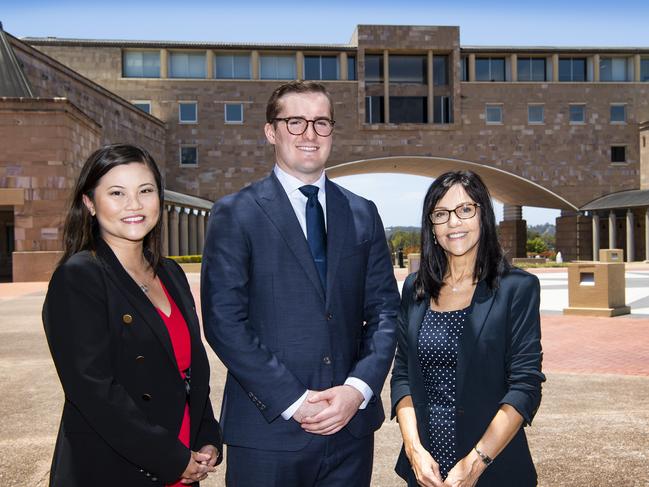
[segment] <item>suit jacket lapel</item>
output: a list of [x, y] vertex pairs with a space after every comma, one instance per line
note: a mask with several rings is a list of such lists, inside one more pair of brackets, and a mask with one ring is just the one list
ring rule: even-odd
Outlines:
[[344, 195], [336, 185], [326, 178], [327, 236], [327, 297], [332, 296], [332, 288], [334, 285], [339, 262], [346, 238], [349, 233], [349, 226], [352, 217], [348, 202]]
[[494, 301], [494, 295], [488, 288], [484, 281], [480, 281], [477, 285], [472, 302], [470, 311], [460, 340], [458, 354], [456, 374], [456, 397], [461, 397], [464, 382], [473, 349], [485, 323]]
[[416, 377], [413, 383], [421, 387], [419, 397], [425, 397], [422, 369], [419, 365], [419, 361], [417, 352], [418, 348], [418, 342], [419, 332], [425, 316], [426, 312], [430, 306], [430, 297], [427, 295], [419, 301], [412, 299], [409, 312], [408, 335], [408, 340], [409, 360], [416, 364], [412, 369], [416, 372]]
[[269, 177], [262, 181], [259, 186], [257, 202], [277, 229], [315, 287], [323, 300], [325, 296], [321, 281], [307, 242], [287, 195], [275, 175], [271, 173]]
[[108, 245], [104, 241], [100, 240], [97, 246], [97, 254], [101, 259], [109, 277], [127, 300], [137, 311], [159, 340], [162, 346], [166, 351], [175, 368], [177, 369], [177, 364], [173, 350], [170, 337], [165, 325], [155, 308], [139, 287], [126, 271]]

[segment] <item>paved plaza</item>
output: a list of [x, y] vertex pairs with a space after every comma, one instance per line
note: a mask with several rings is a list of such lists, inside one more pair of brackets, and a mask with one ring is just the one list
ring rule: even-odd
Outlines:
[[[632, 309], [631, 315], [614, 318], [589, 318], [562, 315], [561, 310], [568, 305], [566, 269], [535, 271], [541, 280], [542, 292], [541, 306], [545, 372], [548, 380], [544, 386], [542, 403], [533, 425], [528, 430], [531, 451], [538, 469], [541, 487], [649, 486], [649, 322], [649, 265], [633, 265], [626, 272], [627, 303]], [[49, 468], [63, 397], [43, 334], [40, 314], [47, 283], [0, 284], [0, 409], [4, 413], [0, 426], [0, 486], [46, 486]], [[400, 445], [398, 424], [387, 420], [376, 436], [373, 486], [384, 487], [404, 485], [392, 471]], [[212, 368], [212, 399], [218, 411], [225, 375], [224, 368], [213, 353], [209, 352]], [[223, 468], [202, 486], [211, 487], [223, 486]], [[199, 274], [188, 274], [195, 296], [198, 301]], [[405, 270], [396, 270], [397, 279], [403, 282]], [[388, 404], [388, 387], [383, 390], [383, 403]]]

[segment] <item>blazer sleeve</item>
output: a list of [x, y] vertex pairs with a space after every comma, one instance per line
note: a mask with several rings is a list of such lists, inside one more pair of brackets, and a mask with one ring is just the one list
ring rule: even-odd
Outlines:
[[415, 274], [410, 274], [403, 285], [401, 303], [398, 317], [397, 334], [397, 343], [395, 359], [390, 382], [391, 390], [391, 419], [396, 416], [396, 405], [405, 397], [411, 395], [410, 382], [408, 372], [408, 360], [409, 350], [407, 337], [408, 333], [409, 313], [408, 314], [409, 304], [413, 298], [413, 287]]
[[[205, 403], [197, 434], [196, 446], [200, 448], [205, 445], [213, 445], [219, 450], [219, 457], [217, 464], [221, 463], [223, 448], [222, 434], [220, 426], [214, 415], [210, 397], [210, 389], [208, 386], [208, 392]], [[194, 299], [192, 294], [190, 285], [184, 272], [178, 263], [170, 259], [164, 261], [169, 263], [169, 270], [175, 277], [182, 287], [182, 291], [186, 293], [189, 298], [190, 302], [194, 303]], [[194, 308], [188, 312], [195, 313]], [[195, 321], [199, 322], [197, 316]], [[209, 368], [209, 363], [205, 365]], [[202, 347], [202, 341], [200, 346]]]
[[262, 342], [248, 320], [249, 295], [248, 284], [250, 277], [250, 244], [247, 235], [236, 214], [245, 201], [234, 202], [231, 198], [216, 203], [211, 213], [203, 253], [201, 276], [201, 296], [204, 331], [207, 341], [268, 422], [275, 420], [282, 412], [303, 395], [307, 388]]
[[348, 376], [359, 378], [371, 388], [375, 397], [379, 397], [394, 356], [396, 341], [397, 316], [399, 307], [399, 295], [389, 251], [382, 222], [375, 205], [369, 201], [373, 225], [365, 279], [364, 294], [364, 319], [366, 324], [363, 332], [360, 358], [354, 365]]
[[506, 359], [506, 366], [508, 381], [508, 391], [499, 404], [508, 404], [512, 406], [523, 416], [524, 424], [529, 425], [537, 411], [541, 400], [541, 385], [545, 378], [541, 370], [542, 357], [540, 315], [540, 285], [537, 277], [527, 273], [512, 283], [513, 295], [511, 300], [509, 322], [509, 348]]
[[122, 456], [146, 471], [153, 472], [165, 483], [171, 483], [181, 475], [189, 462], [190, 452], [178, 439], [177, 435], [157, 424], [152, 423], [114, 376], [113, 360], [116, 353], [115, 341], [111, 333], [107, 307], [107, 290], [99, 265], [88, 260], [83, 261], [70, 260], [58, 268], [51, 279], [43, 310], [44, 327], [53, 359], [65, 393], [66, 399], [79, 411], [91, 428]]

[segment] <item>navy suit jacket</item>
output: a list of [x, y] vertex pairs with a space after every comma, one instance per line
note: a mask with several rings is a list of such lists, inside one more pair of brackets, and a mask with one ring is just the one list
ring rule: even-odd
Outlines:
[[208, 341], [228, 369], [221, 414], [225, 444], [271, 450], [297, 451], [307, 445], [312, 435], [303, 431], [297, 421], [283, 419], [280, 415], [308, 389], [320, 390], [343, 384], [348, 376], [358, 377], [367, 384], [375, 394], [366, 409], [359, 410], [346, 427], [351, 434], [360, 437], [370, 434], [380, 427], [384, 417], [380, 393], [393, 358], [396, 340], [395, 334], [399, 297], [383, 226], [374, 204], [326, 180], [327, 238], [327, 290], [323, 288], [305, 237], [287, 195], [275, 174], [217, 202], [211, 211], [203, 257], [201, 292], [205, 334]]
[[[458, 459], [466, 456], [482, 436], [501, 405], [510, 404], [524, 417], [524, 424], [530, 424], [540, 404], [541, 396], [541, 384], [545, 379], [541, 371], [540, 289], [538, 279], [533, 275], [514, 267], [501, 279], [499, 287], [492, 292], [483, 280], [477, 285], [459, 344], [456, 373], [456, 443]], [[414, 299], [414, 273], [404, 282], [398, 329], [398, 344], [391, 381], [392, 417], [399, 401], [410, 394], [414, 404], [420, 441], [425, 448], [431, 450], [428, 428], [427, 396], [417, 351], [419, 330], [430, 303], [429, 295], [418, 301]], [[477, 486], [524, 487], [536, 485], [536, 473], [522, 426], [513, 439], [481, 476]], [[416, 485], [410, 464], [402, 447], [395, 470], [412, 485]]]

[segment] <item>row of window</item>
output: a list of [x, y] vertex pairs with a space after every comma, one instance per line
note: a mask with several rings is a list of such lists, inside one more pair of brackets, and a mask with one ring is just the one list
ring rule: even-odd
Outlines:
[[[406, 96], [389, 96], [389, 122], [394, 124], [415, 123], [421, 124], [428, 123], [428, 97]], [[385, 112], [385, 100], [384, 96], [365, 96], [365, 124], [386, 123]], [[448, 96], [433, 96], [433, 123], [438, 124], [447, 124], [452, 123], [453, 119], [452, 114], [452, 99]]]
[[[492, 104], [486, 104], [485, 109], [485, 120], [487, 124], [503, 124], [503, 104], [497, 103]], [[528, 124], [542, 124], [545, 122], [544, 109], [544, 104], [532, 103], [528, 105]], [[573, 124], [582, 124], [586, 123], [586, 114], [585, 116], [586, 104], [569, 104], [569, 122]], [[610, 104], [609, 119], [610, 123], [615, 123], [622, 124], [627, 122], [626, 104]]]
[[[168, 78], [206, 78], [206, 52], [170, 52], [168, 58]], [[160, 51], [123, 51], [123, 77], [131, 77], [160, 78]], [[252, 61], [250, 53], [232, 54], [225, 54], [215, 53], [214, 58], [214, 68], [213, 77], [217, 79], [252, 79]], [[259, 54], [259, 77], [263, 80], [287, 80], [296, 79], [297, 75], [296, 57], [292, 54]], [[307, 80], [341, 80], [341, 68], [338, 55], [304, 55], [303, 78]], [[356, 80], [356, 58], [350, 55], [347, 59], [347, 79]]]
[[[178, 117], [179, 123], [185, 123], [189, 124], [198, 123], [198, 107], [197, 102], [193, 101], [178, 102]], [[243, 117], [244, 113], [243, 104], [239, 103], [224, 103], [224, 119], [225, 123], [229, 123], [238, 124], [243, 123]], [[132, 102], [135, 106], [146, 113], [151, 114], [151, 101], [137, 100]]]
[[[394, 55], [392, 54], [388, 56], [388, 65], [389, 79], [391, 83], [403, 83], [428, 84], [428, 60], [427, 56], [421, 55]], [[383, 55], [371, 54], [365, 55], [365, 81], [368, 83], [379, 83], [384, 81], [384, 59]], [[433, 55], [433, 84], [437, 86], [449, 85], [449, 57], [446, 55]]]
[[[633, 57], [602, 57], [599, 62], [599, 80], [603, 82], [618, 82], [633, 81], [635, 78]], [[511, 81], [511, 67], [509, 57], [475, 57], [475, 81]], [[594, 62], [591, 58], [581, 57], [561, 57], [558, 62], [558, 80], [564, 82], [576, 82], [593, 81]], [[552, 80], [552, 70], [551, 63], [546, 57], [518, 57], [516, 64], [518, 81], [547, 81]], [[640, 81], [649, 81], [649, 58], [641, 58], [640, 63]], [[461, 81], [468, 81], [468, 57], [463, 57], [461, 67]]]

